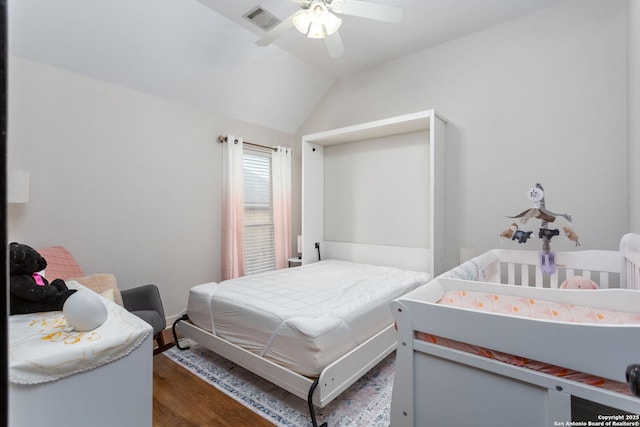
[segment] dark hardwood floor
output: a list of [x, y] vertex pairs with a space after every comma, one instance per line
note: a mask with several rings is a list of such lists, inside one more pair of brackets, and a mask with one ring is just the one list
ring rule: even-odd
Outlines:
[[228, 427], [262, 427], [273, 426], [269, 422], [183, 368], [170, 360], [165, 356], [160, 354], [153, 357], [153, 427], [160, 427], [205, 426]]

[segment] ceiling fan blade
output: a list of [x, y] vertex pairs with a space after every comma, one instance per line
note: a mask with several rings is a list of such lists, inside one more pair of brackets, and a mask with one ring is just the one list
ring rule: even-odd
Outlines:
[[293, 14], [270, 30], [265, 33], [262, 37], [255, 42], [259, 46], [266, 46], [273, 42], [277, 38], [290, 29], [294, 26], [293, 22], [293, 18], [297, 15], [305, 12], [301, 10]]
[[382, 21], [394, 23], [399, 23], [404, 18], [404, 9], [400, 7], [377, 3], [373, 3], [357, 0], [344, 0], [344, 4], [339, 7], [332, 8], [332, 11], [339, 13]]
[[325, 44], [329, 52], [330, 58], [337, 58], [344, 55], [345, 51], [341, 36], [337, 30], [334, 34], [329, 35], [324, 38]]

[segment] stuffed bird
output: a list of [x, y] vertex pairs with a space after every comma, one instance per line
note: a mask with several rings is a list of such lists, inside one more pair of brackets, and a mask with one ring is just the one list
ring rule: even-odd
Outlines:
[[563, 226], [563, 230], [568, 239], [574, 242], [575, 242], [575, 247], [580, 246], [579, 239], [578, 235], [575, 233], [571, 227]]
[[499, 237], [503, 239], [505, 238], [510, 239], [513, 235], [518, 229], [518, 227], [516, 223], [512, 223], [511, 226], [500, 233]]

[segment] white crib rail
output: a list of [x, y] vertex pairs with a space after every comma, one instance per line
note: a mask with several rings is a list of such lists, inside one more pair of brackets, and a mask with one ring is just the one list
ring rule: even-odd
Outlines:
[[556, 273], [550, 276], [543, 274], [540, 268], [541, 258], [540, 252], [536, 251], [495, 249], [484, 253], [439, 276], [449, 278], [515, 285], [551, 288], [558, 288], [564, 280], [577, 275], [586, 277], [597, 283], [600, 288], [623, 288], [640, 290], [640, 234], [630, 233], [621, 238], [620, 251], [593, 250], [579, 251], [560, 251], [555, 253]]
[[627, 284], [628, 289], [640, 290], [640, 234], [630, 233], [622, 237], [620, 245], [621, 265], [621, 281]]
[[543, 274], [540, 268], [540, 253], [536, 251], [504, 250], [499, 249], [491, 251], [494, 255], [494, 264], [485, 265], [485, 275], [484, 280], [488, 282], [527, 286], [558, 288], [564, 280], [576, 275], [580, 275], [589, 278], [598, 284], [601, 288], [620, 287], [624, 282], [620, 280], [620, 254], [616, 251], [605, 251], [597, 250], [566, 252], [556, 252], [555, 257], [557, 272], [550, 276]]

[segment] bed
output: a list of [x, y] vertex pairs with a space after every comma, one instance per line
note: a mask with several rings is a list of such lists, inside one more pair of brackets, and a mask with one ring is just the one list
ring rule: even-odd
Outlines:
[[178, 332], [219, 354], [252, 371], [303, 399], [307, 399], [313, 426], [317, 425], [314, 406], [323, 407], [395, 349], [397, 339], [389, 306], [390, 301], [428, 282], [432, 277], [429, 273], [339, 260], [325, 260], [301, 266], [243, 277], [218, 283], [210, 283], [197, 286], [190, 290], [187, 316], [178, 320], [174, 326]]
[[[640, 235], [628, 234], [622, 238], [619, 251], [583, 251], [556, 253], [557, 273], [550, 277], [538, 273], [538, 252], [498, 250], [490, 251], [439, 276], [428, 284], [393, 301], [391, 307], [398, 327], [398, 350], [390, 420], [394, 427], [432, 425], [551, 426], [582, 425], [640, 425], [640, 397], [633, 396], [626, 385], [626, 368], [640, 361]], [[603, 288], [595, 290], [556, 289], [564, 279], [574, 275], [590, 277]], [[546, 366], [546, 371], [530, 369], [537, 364]], [[577, 311], [579, 315], [567, 314], [562, 310]], [[543, 305], [550, 310], [532, 309]]]
[[[444, 186], [445, 145], [447, 120], [433, 109], [328, 130], [302, 136], [301, 266], [261, 276], [248, 278], [260, 292], [233, 296], [242, 301], [253, 298], [253, 308], [243, 314], [220, 290], [225, 284], [211, 284], [194, 287], [190, 292], [187, 316], [174, 324], [175, 330], [307, 401], [313, 425], [317, 425], [314, 407], [325, 406], [395, 349], [397, 337], [389, 307], [390, 301], [444, 271], [445, 217]], [[334, 287], [352, 274], [334, 271], [340, 261], [377, 269], [388, 268], [416, 274], [417, 282], [407, 287], [391, 287], [386, 294], [376, 294], [384, 288], [379, 281], [380, 273], [360, 286], [368, 292], [358, 296]], [[302, 318], [291, 321], [291, 314], [278, 311], [264, 317], [262, 303], [274, 299], [271, 295], [278, 295], [278, 301], [294, 304]], [[283, 290], [276, 287], [266, 290], [263, 284], [281, 276], [301, 276]], [[322, 279], [305, 277], [308, 272], [327, 268]], [[321, 322], [310, 316], [334, 310], [333, 318], [324, 318]], [[232, 331], [226, 322], [239, 320], [240, 328]], [[301, 297], [298, 301], [282, 300], [282, 294]], [[210, 308], [225, 315], [212, 320]], [[223, 296], [221, 300], [210, 304], [212, 295]], [[383, 206], [378, 202], [382, 199], [391, 201]], [[382, 169], [395, 173], [380, 175]]]

